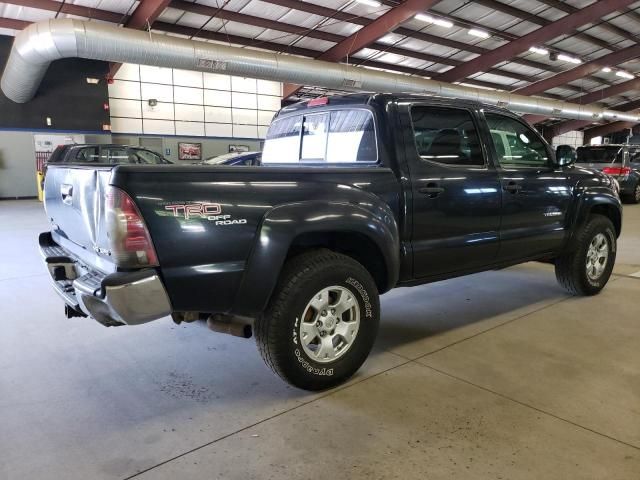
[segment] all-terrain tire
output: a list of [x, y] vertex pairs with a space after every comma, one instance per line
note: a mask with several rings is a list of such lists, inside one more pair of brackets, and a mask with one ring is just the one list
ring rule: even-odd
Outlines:
[[[300, 254], [290, 259], [284, 267], [266, 312], [256, 320], [254, 327], [257, 345], [264, 361], [277, 375], [290, 384], [302, 389], [315, 391], [327, 389], [343, 383], [357, 371], [368, 356], [377, 335], [380, 314], [379, 299], [376, 284], [367, 270], [359, 263], [350, 257], [325, 249], [317, 249]], [[302, 314], [308, 311], [308, 305], [321, 290], [334, 287], [342, 290], [350, 302], [357, 301], [359, 327], [348, 347], [336, 360], [320, 362], [312, 358], [313, 352], [306, 351], [302, 344]]]
[[[555, 267], [556, 277], [560, 285], [573, 295], [588, 296], [598, 294], [607, 283], [610, 277], [615, 263], [617, 235], [613, 224], [610, 219], [602, 215], [593, 214], [585, 223], [576, 236], [569, 250], [555, 260]], [[601, 263], [603, 267], [599, 275], [590, 275], [588, 266], [590, 246], [597, 239], [605, 238], [607, 243], [607, 250], [608, 254], [606, 260]]]

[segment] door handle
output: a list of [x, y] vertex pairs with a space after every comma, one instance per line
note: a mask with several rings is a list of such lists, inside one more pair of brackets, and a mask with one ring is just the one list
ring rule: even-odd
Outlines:
[[513, 194], [515, 194], [522, 190], [522, 186], [511, 180], [508, 184], [503, 187], [503, 190], [507, 191]]
[[419, 188], [418, 191], [420, 193], [425, 194], [430, 198], [434, 198], [445, 191], [444, 187], [440, 187], [435, 183], [430, 183], [425, 187]]
[[67, 205], [72, 205], [73, 193], [73, 186], [68, 184], [62, 184], [60, 188], [61, 196], [63, 203]]

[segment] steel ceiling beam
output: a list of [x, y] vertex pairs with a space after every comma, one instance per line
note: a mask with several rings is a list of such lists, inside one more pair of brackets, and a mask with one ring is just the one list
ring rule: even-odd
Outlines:
[[60, 2], [52, 0], [3, 0], [3, 3], [62, 13], [74, 15], [119, 24], [124, 22], [128, 17], [120, 13], [91, 8], [89, 7]]
[[595, 137], [602, 136], [621, 131], [627, 129], [631, 129], [638, 125], [637, 123], [619, 121], [621, 122], [615, 122], [604, 125], [598, 126], [584, 131], [584, 143], [587, 144], [591, 139]]
[[[607, 21], [604, 21], [598, 25], [599, 27], [625, 39], [635, 42], [639, 41], [638, 37], [630, 32]], [[546, 5], [569, 14], [574, 13], [579, 10], [579, 9], [563, 1], [557, 0], [538, 0], [542, 3]], [[623, 9], [622, 13], [628, 13], [629, 9]]]
[[[553, 22], [551, 21], [527, 11], [519, 9], [496, 0], [474, 0], [474, 3], [477, 3], [491, 9], [496, 10], [509, 15], [515, 18], [542, 26], [550, 25]], [[577, 32], [573, 36], [593, 45], [612, 51], [618, 50], [616, 47], [601, 39], [583, 32]]]
[[318, 57], [320, 60], [331, 61], [339, 61], [359, 51], [375, 42], [388, 33], [394, 30], [402, 23], [415, 16], [416, 14], [429, 9], [441, 0], [407, 0], [397, 6], [392, 8], [358, 31], [346, 38]]
[[0, 18], [0, 28], [12, 29], [17, 30], [22, 30], [32, 23], [31, 22], [15, 19], [9, 18]]
[[640, 57], [640, 45], [637, 44], [603, 56], [597, 59], [582, 64], [574, 68], [552, 76], [518, 89], [513, 92], [524, 95], [531, 95], [543, 92], [550, 89], [564, 85], [599, 71], [606, 66], [615, 66], [633, 59]]
[[[136, 29], [150, 29], [152, 25], [167, 7], [172, 0], [141, 0], [140, 2], [129, 18], [125, 22], [125, 27]], [[108, 78], [113, 78], [121, 66], [121, 63], [111, 63], [109, 67]]]
[[[371, 45], [388, 33], [394, 30], [402, 23], [419, 13], [427, 10], [441, 0], [407, 0], [397, 6], [392, 8], [350, 36], [346, 37], [331, 48], [318, 56], [317, 59], [333, 62], [338, 62]], [[283, 88], [283, 98], [285, 99], [294, 94], [302, 87], [300, 85], [290, 84], [285, 84]]]
[[[640, 78], [636, 78], [631, 80], [613, 85], [599, 90], [593, 91], [575, 98], [571, 100], [573, 102], [585, 105], [598, 102], [608, 98], [623, 94], [629, 91], [640, 90]], [[524, 117], [529, 123], [533, 124], [538, 123], [549, 117], [538, 115], [525, 115]]]
[[605, 1], [598, 1], [574, 13], [560, 19], [506, 44], [446, 72], [438, 76], [437, 80], [449, 82], [457, 81], [474, 74], [486, 70], [487, 68], [508, 60], [525, 51], [533, 45], [540, 45], [550, 40], [566, 34], [585, 24], [591, 23], [612, 12], [628, 6], [634, 0], [609, 0]]

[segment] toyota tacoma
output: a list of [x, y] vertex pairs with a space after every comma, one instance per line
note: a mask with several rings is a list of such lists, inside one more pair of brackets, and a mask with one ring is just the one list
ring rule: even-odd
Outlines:
[[264, 361], [287, 382], [304, 389], [321, 390], [342, 383], [359, 369], [373, 346], [380, 318], [379, 296], [395, 287], [417, 285], [536, 260], [554, 264], [558, 282], [574, 295], [596, 295], [606, 284], [613, 269], [621, 226], [621, 205], [615, 181], [606, 174], [576, 165], [574, 149], [563, 145], [554, 152], [541, 136], [518, 116], [503, 109], [467, 101], [415, 95], [357, 94], [319, 98], [282, 108], [269, 128], [260, 167], [224, 167], [201, 165], [99, 165], [80, 162], [49, 165], [45, 188], [45, 207], [52, 230], [40, 234], [40, 246], [55, 288], [66, 304], [67, 316], [91, 317], [106, 326], [137, 325], [171, 315], [176, 322], [206, 319], [212, 329], [249, 337], [253, 333]]

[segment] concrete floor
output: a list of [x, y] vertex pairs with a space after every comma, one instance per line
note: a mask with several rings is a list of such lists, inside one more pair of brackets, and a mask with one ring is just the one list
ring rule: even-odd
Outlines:
[[47, 228], [41, 205], [31, 201], [0, 202], [0, 469], [0, 479], [176, 479], [326, 478], [587, 479], [640, 479], [640, 279], [630, 275], [640, 270], [640, 206], [627, 206], [616, 274], [602, 295], [591, 298], [571, 298], [558, 286], [549, 265], [531, 264], [410, 289], [398, 289], [382, 297], [383, 319], [375, 352], [348, 386], [313, 395], [286, 386], [262, 364], [253, 342], [211, 333], [201, 325], [176, 326], [168, 319], [139, 327], [105, 328], [92, 321], [64, 318], [62, 304], [52, 289], [36, 248], [37, 233]]

